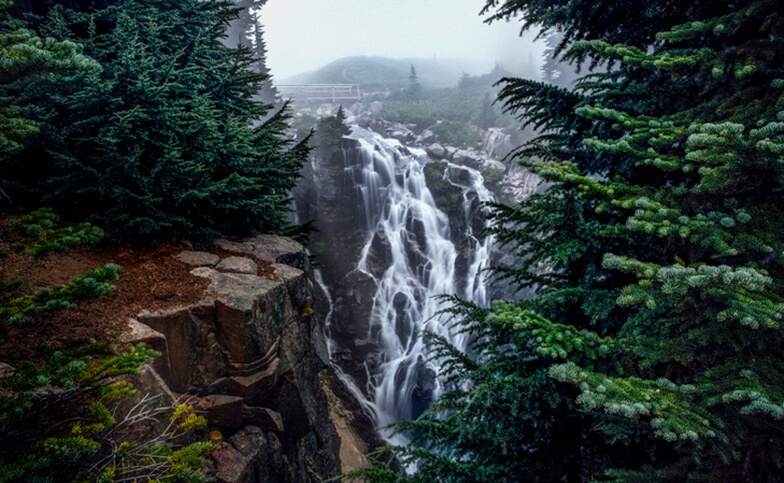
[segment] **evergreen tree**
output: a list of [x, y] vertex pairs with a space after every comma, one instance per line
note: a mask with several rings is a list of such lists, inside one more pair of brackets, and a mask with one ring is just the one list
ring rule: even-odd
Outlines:
[[[262, 81], [259, 94], [261, 102], [274, 105], [279, 108], [281, 102], [277, 89], [273, 83], [269, 69], [266, 64], [267, 50], [261, 18], [261, 8], [266, 4], [267, 0], [235, 0], [235, 3], [240, 9], [236, 25], [232, 30], [236, 30], [238, 38], [236, 43], [252, 50], [257, 60], [252, 69], [266, 77]], [[232, 35], [228, 39], [233, 40]]]
[[[576, 63], [589, 59], [616, 67], [613, 71], [586, 75], [571, 91], [510, 78], [501, 96], [508, 107], [542, 127], [544, 132], [523, 163], [551, 184], [547, 191], [514, 207], [494, 206], [495, 236], [516, 249], [519, 267], [496, 272], [521, 286], [536, 288], [536, 298], [478, 308], [460, 301], [451, 311], [458, 317], [460, 330], [475, 331], [474, 360], [439, 342], [437, 353], [451, 364], [451, 380], [464, 383], [434, 404], [430, 417], [399, 426], [416, 432], [418, 445], [400, 450], [405, 459], [419, 460], [423, 471], [414, 480], [487, 481], [493, 479], [659, 481], [781, 481], [784, 470], [784, 399], [782, 341], [784, 262], [781, 203], [784, 142], [784, 81], [781, 6], [768, 0], [650, 5], [639, 18], [646, 19], [654, 6], [665, 14], [650, 23], [662, 32], [656, 36], [636, 18], [612, 30], [607, 23], [622, 13], [613, 3], [601, 17], [589, 15], [596, 3], [520, 1], [488, 2], [486, 9], [498, 7], [496, 18], [520, 12], [526, 24], [542, 23], [568, 31], [566, 58]], [[691, 23], [672, 25], [681, 15], [689, 15]]]
[[291, 148], [283, 137], [286, 126], [285, 107], [260, 124], [259, 120], [268, 114], [268, 106], [253, 100], [265, 76], [250, 69], [257, 61], [246, 47], [228, 48], [221, 41], [238, 11], [226, 2], [189, 0], [154, 2], [147, 0], [126, 0], [99, 10], [82, 12], [53, 7], [37, 25], [44, 36], [84, 43], [85, 52], [101, 64], [101, 72], [93, 72], [44, 103], [28, 93], [42, 86], [21, 89], [16, 82], [5, 85], [6, 92], [18, 94], [24, 109], [38, 113], [47, 123], [26, 149], [11, 160], [26, 169], [14, 180], [24, 186], [15, 192], [32, 203], [42, 198], [49, 203], [58, 203], [58, 210], [66, 216], [87, 220], [106, 229], [107, 237], [115, 241], [137, 239], [149, 242], [184, 237], [203, 244], [220, 236], [286, 230], [288, 192], [293, 186], [308, 149], [303, 143]]
[[483, 96], [481, 107], [478, 116], [479, 125], [485, 129], [487, 129], [493, 126], [498, 116], [494, 111], [492, 101], [490, 97], [490, 93], [488, 92]]
[[[18, 81], [27, 82], [46, 77], [51, 77], [75, 70], [95, 70], [99, 68], [97, 63], [80, 53], [80, 47], [71, 41], [57, 42], [50, 38], [44, 40], [34, 35], [30, 30], [19, 28], [0, 33], [0, 82]], [[30, 135], [38, 131], [38, 125], [34, 121], [19, 116], [18, 108], [13, 106], [13, 99], [3, 98], [0, 101], [0, 149], [16, 150], [22, 147], [21, 142]], [[8, 9], [14, 4], [9, 0], [0, 0], [0, 14], [8, 16]]]
[[334, 116], [328, 116], [323, 118], [318, 121], [315, 132], [314, 141], [318, 155], [324, 159], [328, 159], [335, 153], [339, 152], [341, 148], [341, 141], [343, 137], [351, 133], [351, 129], [345, 122], [345, 111], [341, 105]]
[[410, 70], [409, 83], [409, 93], [412, 95], [416, 95], [421, 91], [421, 86], [419, 83], [416, 70], [412, 63]]

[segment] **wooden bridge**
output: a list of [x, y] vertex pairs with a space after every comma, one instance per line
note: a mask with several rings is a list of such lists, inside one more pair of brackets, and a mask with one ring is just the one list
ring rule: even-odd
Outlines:
[[358, 101], [361, 97], [361, 93], [359, 84], [307, 84], [303, 85], [275, 85], [283, 99], [292, 98], [295, 102], [316, 103], [336, 103], [346, 101]]

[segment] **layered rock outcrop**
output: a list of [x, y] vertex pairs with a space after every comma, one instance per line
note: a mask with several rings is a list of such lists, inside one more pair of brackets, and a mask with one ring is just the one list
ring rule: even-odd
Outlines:
[[[158, 312], [142, 312], [131, 323], [125, 338], [127, 342], [146, 342], [162, 354], [151, 368], [174, 394], [193, 395], [192, 403], [205, 414], [211, 426], [221, 431], [225, 443], [213, 456], [218, 482], [306, 482], [340, 473], [340, 441], [329, 416], [327, 400], [319, 385], [319, 373], [329, 363], [321, 326], [306, 303], [312, 292], [306, 272], [307, 260], [302, 246], [288, 238], [266, 235], [239, 242], [221, 242], [218, 247], [235, 255], [221, 258], [198, 252], [183, 253], [178, 258], [194, 267], [191, 273], [211, 281], [203, 300], [196, 304]], [[276, 280], [259, 277], [254, 259], [272, 261]]]

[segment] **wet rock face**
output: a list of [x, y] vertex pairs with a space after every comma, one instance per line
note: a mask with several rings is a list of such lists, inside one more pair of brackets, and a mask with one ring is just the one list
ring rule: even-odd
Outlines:
[[429, 406], [432, 401], [432, 396], [436, 386], [436, 374], [433, 369], [426, 367], [423, 360], [417, 362], [415, 370], [415, 385], [412, 392], [412, 414], [414, 418], [419, 417]]
[[494, 128], [489, 128], [484, 137], [483, 150], [489, 156], [496, 159], [504, 159], [514, 148], [510, 134], [505, 134], [502, 128]]
[[386, 233], [381, 226], [374, 234], [367, 257], [367, 264], [369, 272], [376, 278], [380, 278], [387, 269], [392, 265], [391, 260], [392, 253], [390, 243]]
[[329, 417], [326, 397], [320, 388], [318, 374], [325, 367], [326, 349], [321, 327], [315, 315], [301, 309], [312, 295], [306, 273], [307, 259], [301, 245], [287, 238], [266, 235], [239, 242], [221, 242], [220, 247], [240, 255], [249, 254], [273, 262], [279, 282], [258, 277], [251, 260], [241, 256], [205, 261], [189, 255], [184, 259], [199, 261], [192, 273], [211, 281], [204, 298], [199, 304], [162, 312], [143, 312], [133, 322], [125, 339], [130, 342], [146, 342], [164, 354], [153, 364], [155, 371], [174, 392], [201, 396], [196, 405], [204, 412], [210, 425], [220, 429], [226, 442], [213, 456], [218, 482], [236, 483], [312, 481], [312, 473], [326, 478], [339, 473], [339, 440]]
[[323, 275], [329, 286], [334, 286], [340, 277], [352, 270], [359, 258], [359, 249], [365, 242], [363, 231], [365, 223], [361, 194], [356, 187], [359, 180], [354, 179], [351, 167], [361, 163], [357, 141], [344, 138], [341, 142], [341, 151], [315, 158], [306, 166], [303, 175], [303, 180], [293, 193], [302, 222], [311, 220], [315, 221], [319, 231], [313, 234], [313, 248], [321, 263]]
[[336, 292], [335, 307], [332, 324], [334, 337], [348, 343], [355, 338], [366, 338], [370, 328], [371, 320], [372, 300], [377, 288], [377, 284], [373, 277], [369, 274], [354, 270], [345, 275], [342, 280], [344, 282]]
[[[313, 155], [304, 179], [294, 196], [298, 201], [299, 221], [315, 220], [320, 231], [313, 236], [313, 245], [321, 263], [323, 279], [333, 301], [330, 335], [335, 343], [333, 357], [347, 373], [353, 376], [361, 389], [366, 387], [368, 368], [372, 374], [382, 357], [375, 341], [379, 329], [373, 313], [373, 298], [386, 271], [393, 265], [391, 240], [381, 227], [371, 226], [384, 210], [383, 202], [386, 198], [392, 176], [401, 184], [401, 169], [373, 169], [372, 180], [366, 179], [369, 170], [362, 167], [379, 165], [372, 148], [362, 149], [369, 140], [358, 133], [356, 141], [344, 138], [341, 152]], [[485, 216], [479, 205], [478, 196], [473, 185], [475, 177], [466, 167], [438, 160], [427, 164], [424, 169], [427, 186], [435, 199], [436, 205], [449, 218], [450, 238], [458, 251], [455, 266], [458, 292], [465, 288], [471, 259], [477, 240], [465, 235], [471, 228], [475, 234], [483, 227]], [[406, 214], [406, 236], [400, 242], [404, 244], [409, 264], [424, 281], [432, 275], [432, 265], [428, 263], [428, 246], [422, 217], [414, 209]], [[438, 158], [457, 158], [460, 163], [502, 176], [504, 166], [473, 151], [461, 150], [441, 145], [433, 132], [422, 132], [415, 141], [432, 156]], [[407, 126], [380, 121], [378, 128], [404, 143], [411, 142], [412, 134]], [[405, 333], [411, 329], [398, 322], [397, 333]], [[362, 256], [365, 262], [363, 272], [356, 269]], [[408, 307], [396, 310], [401, 321]], [[368, 190], [375, 190], [375, 196], [361, 196]], [[401, 157], [407, 153], [405, 148], [397, 148]], [[330, 308], [326, 304], [321, 309], [325, 314]], [[376, 143], [375, 150], [381, 152], [382, 148]], [[369, 246], [364, 254], [363, 249], [369, 240]]]
[[[424, 170], [428, 187], [432, 194], [438, 208], [448, 216], [452, 235], [452, 240], [458, 252], [455, 267], [458, 280], [464, 280], [464, 275], [468, 272], [469, 259], [473, 246], [470, 238], [460, 235], [467, 233], [469, 226], [474, 234], [480, 233], [484, 226], [486, 215], [482, 210], [476, 192], [471, 188], [473, 183], [470, 172], [463, 166], [448, 165], [445, 161], [434, 161], [427, 164]], [[466, 199], [470, 205], [465, 209]]]

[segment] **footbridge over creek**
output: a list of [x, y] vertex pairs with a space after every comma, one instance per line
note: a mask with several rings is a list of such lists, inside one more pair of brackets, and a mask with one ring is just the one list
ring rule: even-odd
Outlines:
[[281, 97], [284, 99], [292, 98], [294, 102], [309, 103], [334, 103], [350, 101], [358, 101], [361, 97], [361, 92], [359, 84], [302, 84], [300, 85], [276, 85]]

